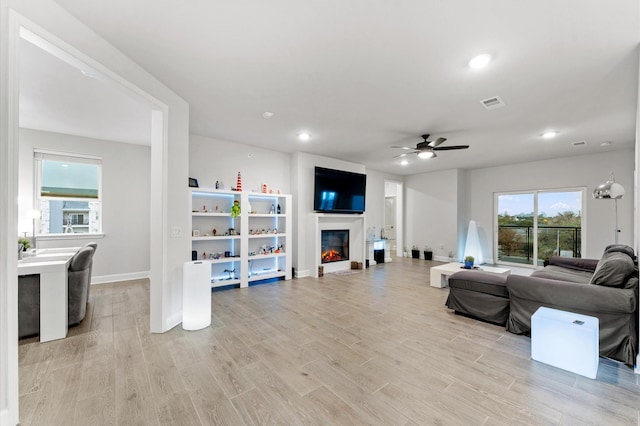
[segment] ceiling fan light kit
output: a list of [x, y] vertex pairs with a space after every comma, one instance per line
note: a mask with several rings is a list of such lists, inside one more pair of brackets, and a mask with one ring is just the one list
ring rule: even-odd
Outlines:
[[418, 157], [422, 159], [426, 159], [436, 157], [436, 155], [433, 151], [427, 150], [428, 151], [424, 151], [417, 153]]

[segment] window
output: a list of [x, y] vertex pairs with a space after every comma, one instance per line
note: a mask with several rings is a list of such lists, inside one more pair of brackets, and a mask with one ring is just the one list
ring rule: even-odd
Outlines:
[[40, 207], [41, 216], [39, 231], [39, 235], [62, 234], [102, 234], [101, 214], [101, 173], [102, 163], [101, 158], [83, 155], [60, 153], [36, 150], [34, 154], [36, 175], [35, 185], [36, 206]]
[[552, 256], [581, 257], [585, 230], [583, 216], [586, 188], [549, 191], [537, 191], [495, 194], [496, 215], [495, 220], [496, 239], [495, 237], [494, 257], [498, 262], [505, 263], [535, 265], [542, 265]]

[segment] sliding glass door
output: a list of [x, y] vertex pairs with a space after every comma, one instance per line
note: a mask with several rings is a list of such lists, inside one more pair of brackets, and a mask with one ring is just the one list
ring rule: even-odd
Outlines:
[[552, 256], [581, 257], [585, 229], [584, 224], [584, 204], [586, 188], [548, 191], [533, 191], [495, 194], [495, 218], [494, 259], [499, 263], [530, 265], [542, 265]]

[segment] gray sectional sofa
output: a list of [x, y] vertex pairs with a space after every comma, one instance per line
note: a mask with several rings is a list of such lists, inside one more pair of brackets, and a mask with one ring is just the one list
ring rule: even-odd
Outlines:
[[600, 355], [633, 365], [638, 351], [638, 269], [632, 248], [624, 245], [613, 245], [608, 247], [600, 260], [552, 257], [549, 265], [526, 276], [512, 274], [507, 277], [476, 271], [462, 271], [452, 275], [449, 280], [450, 292], [446, 305], [455, 311], [483, 320], [505, 325], [508, 331], [518, 334], [531, 334], [531, 315], [542, 306], [597, 317], [599, 322]]

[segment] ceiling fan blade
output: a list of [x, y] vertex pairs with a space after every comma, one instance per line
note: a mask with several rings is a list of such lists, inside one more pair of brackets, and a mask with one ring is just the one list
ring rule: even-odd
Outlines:
[[418, 153], [420, 151], [415, 151], [411, 152], [406, 152], [399, 155], [392, 157], [395, 158], [401, 158], [406, 156], [410, 154]]
[[447, 140], [446, 138], [440, 137], [439, 138], [433, 141], [429, 142], [429, 146], [432, 148], [434, 148], [438, 146]]
[[469, 145], [456, 145], [458, 146], [454, 146], [438, 147], [432, 149], [435, 151], [456, 150], [464, 149], [468, 149], [469, 147]]
[[415, 147], [399, 146], [394, 146], [396, 145], [389, 147], [391, 148], [403, 149], [408, 150], [415, 150]]

